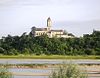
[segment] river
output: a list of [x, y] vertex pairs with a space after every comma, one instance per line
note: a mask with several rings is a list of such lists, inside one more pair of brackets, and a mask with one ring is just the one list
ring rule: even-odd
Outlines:
[[56, 59], [58, 60], [54, 59], [0, 59], [0, 64], [62, 64], [64, 61], [64, 63], [68, 63], [81, 64], [100, 64], [100, 60], [94, 60], [86, 59], [82, 60], [84, 59], [70, 60], [64, 60]]
[[[0, 59], [0, 64], [62, 64], [63, 62], [66, 63], [81, 64], [87, 64], [92, 65], [92, 64], [100, 66], [100, 60], [90, 60], [88, 59], [84, 60], [80, 59], [76, 60], [64, 60], [56, 59], [58, 60], [54, 59], [41, 59], [43, 60], [39, 59]], [[52, 68], [43, 69], [39, 69], [27, 68], [10, 68], [9, 71], [15, 73], [27, 73], [25, 74], [32, 73], [48, 73], [52, 72]], [[48, 78], [48, 76], [27, 76], [23, 75], [23, 76], [14, 75], [14, 78]], [[88, 77], [91, 78], [100, 78], [100, 76], [96, 77]], [[95, 68], [90, 68], [90, 71], [92, 69], [93, 70], [97, 69], [94, 67]]]

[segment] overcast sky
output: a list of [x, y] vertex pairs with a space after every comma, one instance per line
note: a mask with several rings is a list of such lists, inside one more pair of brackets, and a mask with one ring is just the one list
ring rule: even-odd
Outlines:
[[49, 17], [51, 17], [53, 24], [52, 28], [55, 29], [64, 29], [69, 32], [72, 33], [77, 36], [82, 36], [82, 34], [90, 33], [94, 30], [92, 29], [100, 30], [100, 0], [0, 0], [0, 37], [5, 36], [9, 35], [7, 34], [16, 35], [20, 35], [24, 32], [28, 32], [28, 34], [31, 30], [32, 25], [33, 26], [40, 27], [46, 27], [46, 19]]

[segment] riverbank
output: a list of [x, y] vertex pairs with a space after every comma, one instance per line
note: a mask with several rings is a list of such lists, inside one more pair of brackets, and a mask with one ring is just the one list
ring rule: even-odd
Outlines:
[[40, 56], [34, 55], [22, 55], [12, 56], [4, 55], [0, 55], [0, 59], [100, 59], [100, 56], [91, 56], [93, 55], [89, 56], [85, 55], [86, 56], [72, 56], [58, 55], [38, 55]]
[[[6, 68], [16, 68], [29, 69], [29, 68], [36, 69], [50, 69], [48, 68], [52, 69], [56, 68], [56, 69], [60, 67], [61, 66], [63, 66], [63, 64], [0, 64], [0, 68], [3, 68], [1, 67]], [[96, 64], [92, 65], [86, 64], [85, 65], [81, 64], [77, 66], [79, 66], [81, 68], [85, 67], [83, 68], [87, 69], [92, 68], [96, 69], [97, 72], [98, 70], [100, 74], [100, 72], [99, 68], [100, 70], [100, 65], [94, 65]], [[75, 65], [77, 65], [76, 63]], [[66, 63], [66, 65], [67, 65], [67, 64]], [[93, 70], [92, 69], [92, 71], [93, 71]]]
[[[59, 68], [59, 65], [36, 65], [32, 67], [22, 66], [18, 67], [14, 66], [15, 67], [9, 67], [10, 72], [15, 76], [19, 76], [21, 78], [25, 78], [22, 76], [26, 76], [30, 77], [31, 76], [33, 78], [38, 78], [39, 75], [40, 77], [39, 78], [47, 76], [46, 78], [48, 78], [49, 75], [50, 77], [51, 72], [55, 70], [56, 72]], [[100, 65], [78, 65], [78, 68], [86, 72], [83, 72], [87, 74], [88, 74], [88, 78], [100, 78], [100, 72], [99, 68], [100, 70]]]

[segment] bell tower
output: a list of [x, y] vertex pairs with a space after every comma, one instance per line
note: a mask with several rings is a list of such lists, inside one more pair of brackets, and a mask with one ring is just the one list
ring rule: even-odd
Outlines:
[[52, 18], [48, 17], [47, 22], [47, 30], [49, 31], [51, 29], [52, 23], [51, 19]]

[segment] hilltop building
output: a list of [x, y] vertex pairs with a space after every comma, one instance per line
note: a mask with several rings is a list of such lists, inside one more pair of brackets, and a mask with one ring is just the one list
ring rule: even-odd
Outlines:
[[31, 33], [34, 37], [44, 35], [48, 35], [49, 38], [55, 37], [59, 38], [63, 37], [61, 38], [73, 38], [74, 36], [74, 35], [67, 33], [63, 30], [53, 30], [51, 29], [52, 25], [52, 20], [51, 22], [50, 16], [47, 20], [47, 27], [45, 28], [40, 28], [32, 27]]

